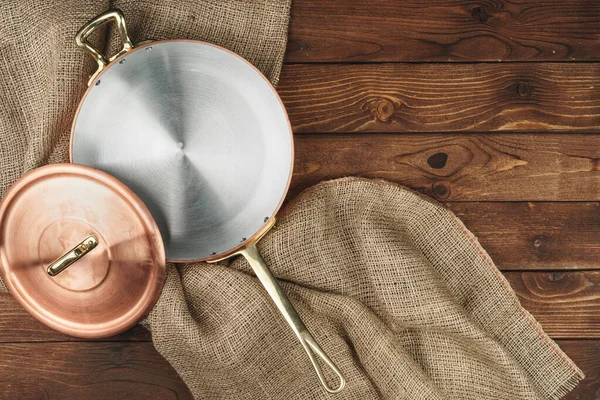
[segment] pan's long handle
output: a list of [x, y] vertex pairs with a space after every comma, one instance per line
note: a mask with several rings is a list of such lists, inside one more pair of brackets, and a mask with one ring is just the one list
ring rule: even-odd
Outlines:
[[[332, 361], [321, 348], [312, 336], [289, 300], [270, 271], [255, 244], [253, 244], [248, 247], [240, 251], [239, 254], [243, 255], [249, 263], [262, 284], [265, 288], [279, 310], [302, 344], [310, 359], [322, 384], [329, 393], [338, 393], [345, 387], [345, 380], [340, 371]], [[330, 387], [327, 383], [321, 367], [318, 362], [317, 355], [337, 375], [340, 381], [339, 385], [334, 388]]]
[[[75, 37], [76, 44], [89, 52], [98, 64], [98, 68], [95, 73], [91, 75], [88, 85], [90, 85], [95, 78], [106, 66], [110, 62], [119, 56], [134, 48], [134, 44], [129, 37], [128, 34], [123, 13], [117, 9], [112, 9], [96, 17], [90, 21], [83, 27], [79, 30]], [[123, 43], [123, 47], [119, 52], [112, 56], [107, 58], [97, 49], [89, 43], [87, 39], [90, 34], [102, 25], [111, 20], [115, 21], [117, 25], [119, 35]]]

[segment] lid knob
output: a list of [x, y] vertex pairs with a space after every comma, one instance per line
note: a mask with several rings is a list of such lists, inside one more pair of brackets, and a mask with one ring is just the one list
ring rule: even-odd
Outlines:
[[48, 274], [53, 277], [59, 274], [75, 262], [83, 257], [98, 245], [98, 241], [96, 237], [92, 235], [90, 235], [72, 249], [50, 264], [47, 269]]

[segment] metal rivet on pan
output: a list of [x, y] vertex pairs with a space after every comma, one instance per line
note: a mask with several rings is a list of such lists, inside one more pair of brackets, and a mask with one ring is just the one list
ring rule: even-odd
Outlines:
[[267, 222], [269, 219], [269, 217], [265, 217], [264, 220], [264, 222]]
[[96, 86], [100, 85], [101, 81], [99, 79], [97, 82], [96, 80], [95, 86]]
[[125, 60], [126, 59], [123, 59], [119, 61], [119, 64], [124, 64]]
[[152, 50], [152, 46], [150, 46], [146, 48], [146, 51], [151, 51]]
[[247, 238], [242, 238], [241, 242], [243, 242], [247, 240]]
[[212, 256], [216, 255], [217, 253], [216, 252], [212, 252], [211, 255]]

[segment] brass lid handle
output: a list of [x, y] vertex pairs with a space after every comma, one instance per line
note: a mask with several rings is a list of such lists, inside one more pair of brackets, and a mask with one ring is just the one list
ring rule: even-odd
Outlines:
[[49, 265], [47, 269], [48, 274], [53, 277], [57, 275], [63, 271], [75, 262], [83, 257], [98, 245], [98, 241], [96, 237], [92, 235], [90, 235], [68, 252], [60, 257]]

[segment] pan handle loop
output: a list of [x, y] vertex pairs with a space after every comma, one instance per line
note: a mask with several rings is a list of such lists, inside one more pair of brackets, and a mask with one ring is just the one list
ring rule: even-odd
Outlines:
[[[88, 82], [88, 86], [92, 83], [99, 73], [112, 61], [116, 58], [134, 48], [134, 46], [128, 34], [123, 13], [117, 9], [112, 9], [96, 17], [90, 21], [83, 27], [79, 31], [75, 37], [76, 44], [90, 53], [98, 64], [98, 68], [91, 76]], [[119, 35], [123, 43], [123, 47], [119, 52], [112, 56], [107, 58], [96, 48], [89, 43], [87, 39], [90, 34], [102, 25], [112, 20], [116, 21]]]
[[[338, 393], [345, 387], [345, 380], [341, 372], [329, 357], [324, 352], [307, 329], [300, 317], [270, 271], [255, 244], [253, 244], [237, 253], [244, 256], [249, 263], [262, 284], [291, 328], [298, 338], [308, 355], [321, 383], [328, 392], [333, 394]], [[318, 358], [333, 371], [340, 381], [337, 387], [331, 387], [326, 381], [325, 376], [319, 363]]]

